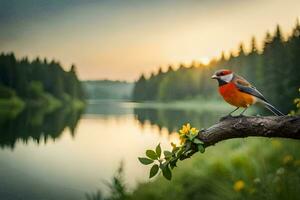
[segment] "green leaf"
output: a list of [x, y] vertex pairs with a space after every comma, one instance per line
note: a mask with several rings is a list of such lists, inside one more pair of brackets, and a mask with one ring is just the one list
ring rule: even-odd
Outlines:
[[201, 144], [198, 145], [198, 150], [202, 153], [206, 152], [205, 151], [205, 149], [203, 145]]
[[174, 167], [177, 167], [176, 163], [177, 165], [177, 160], [179, 159], [175, 159], [170, 161], [170, 166], [172, 170]]
[[188, 135], [188, 138], [191, 142], [193, 140], [195, 136], [191, 135]]
[[164, 156], [167, 158], [172, 157], [173, 153], [172, 155], [172, 152], [166, 150], [165, 152], [164, 150]]
[[160, 164], [160, 166], [159, 166], [161, 170], [164, 170], [167, 165], [165, 161], [164, 163]]
[[152, 166], [150, 170], [150, 173], [149, 178], [151, 178], [155, 176], [158, 172], [159, 170], [159, 166], [156, 164]]
[[197, 135], [198, 134], [192, 134], [189, 136], [191, 141], [193, 141], [195, 137], [196, 139]]
[[145, 165], [148, 165], [154, 162], [153, 160], [143, 157], [140, 157], [138, 158], [141, 163]]
[[197, 138], [196, 137], [193, 141], [193, 143], [198, 144], [203, 144], [203, 142]]
[[161, 156], [161, 147], [159, 143], [156, 148], [156, 153], [158, 158], [162, 157]]
[[171, 180], [172, 176], [172, 173], [169, 167], [167, 166], [163, 169], [165, 170], [162, 170], [163, 175], [167, 180]]
[[156, 160], [158, 157], [155, 151], [151, 150], [147, 150], [146, 153], [147, 157], [148, 157], [153, 160]]

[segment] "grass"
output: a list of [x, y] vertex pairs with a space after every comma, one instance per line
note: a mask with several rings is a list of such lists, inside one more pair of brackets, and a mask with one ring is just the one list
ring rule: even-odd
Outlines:
[[297, 189], [300, 185], [300, 155], [298, 154], [300, 145], [297, 141], [272, 139], [254, 138], [238, 139], [223, 142], [207, 149], [204, 154], [198, 154], [188, 161], [180, 162], [177, 169], [175, 167], [173, 180], [169, 182], [165, 180], [160, 176], [153, 182], [146, 183], [142, 183], [132, 192], [131, 199], [155, 200], [174, 199], [179, 200], [192, 199], [209, 199], [207, 200], [226, 199], [297, 199]]

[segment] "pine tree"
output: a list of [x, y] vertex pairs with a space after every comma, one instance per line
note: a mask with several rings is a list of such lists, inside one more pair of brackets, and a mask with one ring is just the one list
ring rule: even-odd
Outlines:
[[254, 85], [259, 88], [262, 88], [263, 82], [263, 69], [262, 57], [258, 50], [256, 40], [257, 39], [253, 36], [251, 40], [251, 47], [250, 52], [248, 55], [248, 63], [253, 73], [250, 81], [251, 81], [256, 84]]
[[289, 90], [287, 90], [289, 99], [294, 99], [296, 98], [298, 94], [298, 90], [300, 87], [299, 75], [300, 73], [300, 26], [299, 19], [297, 19], [296, 24], [290, 37], [287, 43], [288, 47], [288, 51], [289, 57], [291, 61], [290, 66], [284, 70], [287, 70], [289, 78], [289, 87], [288, 85]]
[[144, 75], [143, 73], [135, 84], [133, 91], [133, 100], [136, 101], [142, 101], [146, 100], [147, 93], [146, 88], [146, 79]]

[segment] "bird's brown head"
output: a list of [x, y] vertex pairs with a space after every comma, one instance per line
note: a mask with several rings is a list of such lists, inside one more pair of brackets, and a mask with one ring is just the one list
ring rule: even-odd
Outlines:
[[217, 71], [216, 71], [211, 78], [214, 79], [218, 80], [219, 85], [223, 85], [228, 83], [232, 80], [233, 76], [233, 72], [230, 70], [226, 69], [222, 69]]

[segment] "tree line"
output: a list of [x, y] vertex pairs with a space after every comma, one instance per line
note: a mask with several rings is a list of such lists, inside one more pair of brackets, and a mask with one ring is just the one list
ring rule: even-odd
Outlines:
[[83, 100], [84, 94], [81, 85], [76, 73], [76, 68], [73, 64], [69, 71], [65, 71], [60, 64], [60, 63], [53, 60], [48, 62], [46, 58], [42, 60], [37, 57], [37, 58], [31, 61], [27, 57], [20, 59], [16, 59], [14, 53], [0, 53], [0, 98], [8, 99], [14, 96], [17, 96], [24, 100], [36, 100], [43, 97], [49, 97], [52, 99], [57, 99], [63, 102], [67, 102], [76, 99]]
[[243, 43], [239, 44], [239, 49], [237, 53], [232, 52], [226, 57], [223, 51], [220, 57], [212, 59], [208, 65], [194, 62], [189, 66], [181, 64], [179, 68], [175, 70], [171, 65], [165, 73], [160, 67], [157, 73], [153, 74], [147, 78], [142, 74], [135, 84], [132, 96], [133, 101], [163, 101], [178, 100], [198, 96], [207, 97], [211, 98], [216, 96], [216, 82], [209, 80], [215, 70], [225, 68], [230, 69], [246, 78], [255, 86], [274, 104], [286, 112], [290, 111], [293, 107], [293, 100], [297, 97], [300, 84], [300, 25], [298, 19], [292, 33], [284, 37], [279, 25], [278, 24], [273, 34], [267, 32], [265, 38], [262, 43], [262, 48], [258, 48], [255, 37], [252, 37], [250, 51], [246, 52]]

